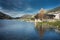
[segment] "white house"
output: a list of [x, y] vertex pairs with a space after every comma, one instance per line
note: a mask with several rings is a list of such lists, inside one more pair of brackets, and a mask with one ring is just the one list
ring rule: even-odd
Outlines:
[[54, 19], [60, 19], [60, 13], [55, 13], [57, 14], [53, 14], [55, 15]]

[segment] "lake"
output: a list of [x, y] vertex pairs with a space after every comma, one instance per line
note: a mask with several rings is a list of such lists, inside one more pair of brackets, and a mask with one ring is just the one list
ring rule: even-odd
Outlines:
[[[19, 20], [0, 20], [0, 40], [40, 40], [40, 36], [38, 32], [35, 27], [34, 23], [32, 22], [23, 22]], [[60, 33], [58, 33], [53, 30], [49, 30], [45, 31], [45, 32], [43, 36], [43, 39], [41, 40], [60, 40]]]

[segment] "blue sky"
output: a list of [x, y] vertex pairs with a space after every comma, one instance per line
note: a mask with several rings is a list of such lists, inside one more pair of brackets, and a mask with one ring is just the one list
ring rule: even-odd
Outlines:
[[60, 6], [60, 0], [0, 0], [0, 11], [6, 12], [5, 13], [10, 15], [13, 16], [20, 16], [24, 14], [34, 14], [38, 12], [41, 8], [48, 9], [53, 8], [59, 6]]

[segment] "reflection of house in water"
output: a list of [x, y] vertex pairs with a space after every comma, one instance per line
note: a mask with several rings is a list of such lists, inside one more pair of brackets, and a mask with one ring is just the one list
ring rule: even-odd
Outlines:
[[37, 27], [38, 22], [42, 22], [46, 19], [54, 19], [55, 15], [51, 14], [46, 14], [46, 11], [43, 9], [42, 9], [39, 11], [41, 12], [36, 15], [35, 16], [35, 25], [39, 32], [41, 37], [42, 37], [45, 31], [45, 27], [44, 29], [43, 24], [39, 26], [39, 24]]
[[41, 9], [39, 14], [35, 15], [35, 25], [39, 32], [41, 37], [43, 36], [44, 30], [42, 26], [43, 25], [39, 26], [38, 23], [39, 21], [40, 23], [43, 19], [45, 15], [43, 14], [45, 13], [44, 9]]
[[[43, 25], [44, 24], [40, 25], [37, 26], [38, 23], [41, 22], [45, 21], [47, 19], [50, 23], [51, 22], [55, 20], [56, 19], [60, 19], [60, 13], [55, 14], [57, 13], [51, 14], [53, 13], [49, 14], [50, 13], [46, 14], [46, 11], [43, 9], [42, 9], [39, 11], [41, 12], [36, 15], [35, 16], [35, 25], [39, 32], [41, 37], [42, 37], [45, 31], [45, 27], [44, 29]], [[48, 20], [48, 19], [49, 19], [50, 20]]]

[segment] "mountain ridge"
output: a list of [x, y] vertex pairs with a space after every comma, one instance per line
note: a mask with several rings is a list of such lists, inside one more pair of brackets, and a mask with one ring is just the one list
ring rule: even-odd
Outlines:
[[8, 15], [3, 13], [4, 12], [0, 12], [0, 19], [12, 19], [12, 17]]

